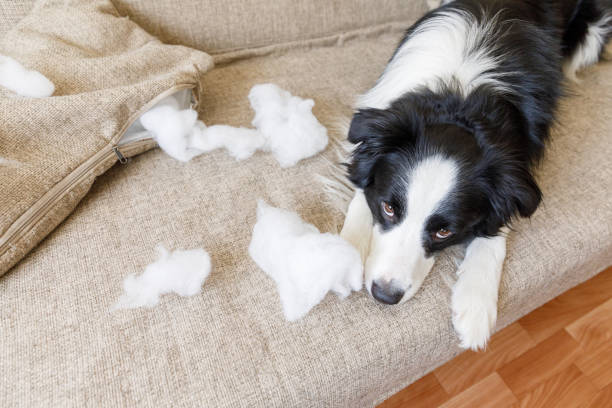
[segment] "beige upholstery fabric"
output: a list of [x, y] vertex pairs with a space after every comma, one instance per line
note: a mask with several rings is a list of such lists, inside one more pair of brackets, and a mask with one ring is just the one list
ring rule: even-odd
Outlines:
[[[239, 164], [222, 152], [205, 155], [186, 165], [176, 162], [156, 149], [134, 158], [129, 164], [116, 166], [99, 178], [75, 212], [0, 282], [0, 406], [58, 406], [355, 407], [370, 406], [460, 352], [450, 322], [449, 291], [441, 275], [453, 273], [452, 261], [445, 254], [414, 299], [400, 307], [384, 307], [360, 292], [341, 302], [331, 295], [301, 322], [285, 323], [274, 284], [250, 259], [247, 254], [257, 197], [297, 212], [323, 230], [333, 230], [342, 222], [340, 213], [327, 205], [315, 178], [332, 152], [307, 160], [294, 168], [281, 170], [270, 155], [260, 153]], [[500, 298], [500, 328], [612, 263], [611, 140], [612, 65], [608, 63], [589, 70], [575, 96], [565, 101], [560, 127], [540, 172], [545, 201], [531, 221], [520, 221], [510, 239]], [[375, 81], [399, 36], [398, 32], [332, 46], [289, 52], [281, 56], [243, 60], [212, 70], [203, 77], [202, 118], [209, 124], [249, 125], [252, 115], [246, 96], [252, 84], [272, 81], [301, 96], [315, 98], [315, 114], [329, 127], [340, 116], [349, 114], [353, 98]], [[156, 308], [111, 313], [109, 309], [120, 294], [124, 276], [141, 272], [154, 258], [154, 246], [160, 242], [172, 248], [205, 247], [213, 257], [214, 269], [200, 295], [190, 299], [166, 296]]]
[[[3, 159], [0, 172], [0, 276], [31, 249], [68, 215], [97, 176], [112, 166], [117, 157], [112, 150], [128, 124], [137, 118], [137, 113], [161, 94], [180, 87], [196, 88], [200, 74], [213, 64], [208, 54], [185, 47], [164, 45], [127, 19], [121, 18], [108, 0], [84, 0], [68, 1], [38, 1], [35, 10], [22, 20], [19, 25], [0, 40], [0, 54], [11, 56], [26, 66], [44, 73], [57, 87], [53, 97], [37, 99], [19, 97], [2, 88], [0, 92], [0, 155]], [[129, 147], [130, 152], [143, 151]], [[75, 182], [67, 182], [73, 176]]]
[[0, 38], [4, 35], [22, 19], [29, 14], [37, 0], [6, 0], [4, 1], [0, 1]]
[[113, 0], [119, 11], [131, 18], [144, 28], [166, 42], [185, 45], [200, 49], [212, 54], [219, 54], [244, 49], [325, 37], [353, 30], [394, 22], [405, 22], [423, 14], [426, 9], [425, 0], [308, 0], [304, 1], [288, 0], [181, 0], [179, 4], [174, 0]]

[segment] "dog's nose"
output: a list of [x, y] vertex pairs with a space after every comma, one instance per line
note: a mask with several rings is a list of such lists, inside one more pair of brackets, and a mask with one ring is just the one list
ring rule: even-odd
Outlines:
[[393, 305], [399, 303], [403, 297], [405, 293], [405, 291], [399, 288], [392, 283], [394, 282], [380, 281], [381, 280], [372, 282], [371, 292], [372, 296], [377, 300], [384, 304]]

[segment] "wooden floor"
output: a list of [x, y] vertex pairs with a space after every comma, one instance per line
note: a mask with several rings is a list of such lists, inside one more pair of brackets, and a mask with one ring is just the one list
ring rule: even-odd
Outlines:
[[378, 408], [419, 407], [532, 407], [580, 407], [607, 408], [612, 407], [612, 267], [594, 278], [551, 301], [493, 336], [486, 352], [476, 353], [467, 351], [384, 402]]

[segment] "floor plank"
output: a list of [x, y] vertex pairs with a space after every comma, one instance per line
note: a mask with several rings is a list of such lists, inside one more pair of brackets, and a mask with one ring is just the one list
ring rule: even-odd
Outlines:
[[[612, 298], [566, 327], [566, 329], [580, 344], [583, 349], [588, 351], [596, 349], [603, 345], [608, 344], [612, 341]], [[609, 294], [612, 296], [612, 292]]]
[[509, 326], [492, 336], [488, 346], [486, 352], [480, 352], [466, 351], [450, 362], [435, 370], [434, 374], [444, 389], [449, 395], [453, 396], [466, 389], [490, 374], [508, 362], [519, 356], [534, 346], [535, 344], [524, 329], [517, 323]]
[[457, 395], [442, 405], [441, 408], [457, 408], [474, 407], [485, 408], [489, 407], [494, 408], [499, 408], [510, 407], [517, 402], [517, 399], [497, 373], [492, 373], [463, 392]]
[[[599, 347], [599, 349], [585, 352], [576, 359], [575, 364], [583, 373], [587, 375], [596, 386], [600, 389], [612, 384], [612, 344], [606, 344]], [[612, 406], [612, 401], [610, 405]]]
[[576, 359], [576, 364], [599, 388], [603, 388], [612, 383], [612, 298], [565, 328], [578, 342], [583, 350], [583, 354]]
[[565, 330], [561, 330], [498, 370], [498, 372], [502, 378], [515, 395], [520, 395], [535, 387], [540, 383], [555, 375], [565, 369], [573, 363], [580, 352], [580, 348], [578, 344]]
[[598, 393], [589, 403], [588, 408], [601, 408], [610, 407], [612, 400], [612, 385], [609, 385]]
[[599, 390], [576, 366], [570, 365], [569, 367], [548, 379], [542, 382], [532, 389], [519, 396], [519, 403], [517, 406], [523, 408], [547, 408], [570, 407], [580, 407], [585, 406], [598, 394]]
[[537, 343], [546, 339], [556, 332], [568, 325], [609, 299], [612, 292], [612, 268], [608, 268], [590, 280], [570, 290], [556, 298], [519, 320], [521, 325]]
[[436, 407], [449, 399], [449, 397], [441, 386], [436, 378], [433, 374], [429, 374], [424, 377], [382, 403], [378, 408], [399, 408], [406, 407], [425, 408]]

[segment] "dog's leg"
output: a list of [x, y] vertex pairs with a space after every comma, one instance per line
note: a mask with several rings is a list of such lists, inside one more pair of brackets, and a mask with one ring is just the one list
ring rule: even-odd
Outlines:
[[457, 271], [458, 279], [453, 289], [452, 298], [452, 319], [454, 327], [460, 339], [462, 348], [477, 350], [484, 348], [496, 324], [497, 314], [498, 293], [502, 270], [506, 252], [506, 239], [507, 229], [503, 228], [499, 236], [491, 238], [476, 238], [469, 245], [466, 251], [465, 257]]
[[356, 190], [354, 197], [349, 205], [343, 227], [340, 235], [357, 249], [361, 253], [362, 262], [365, 262], [369, 252], [370, 241], [372, 232], [373, 220], [371, 213], [364, 194], [362, 190]]

